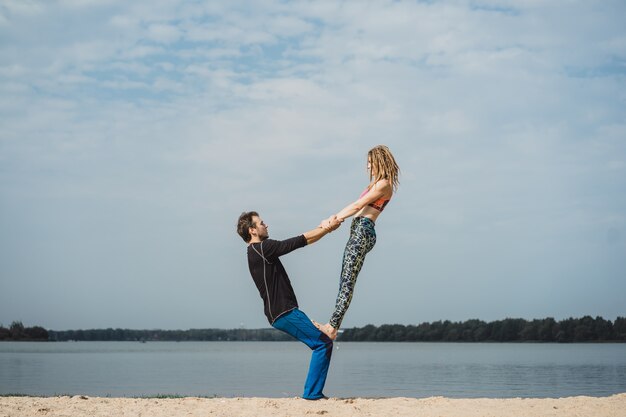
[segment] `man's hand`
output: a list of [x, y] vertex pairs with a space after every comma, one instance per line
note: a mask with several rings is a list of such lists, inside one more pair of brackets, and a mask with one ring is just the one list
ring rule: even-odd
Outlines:
[[339, 220], [336, 216], [337, 215], [332, 215], [327, 219], [323, 220], [319, 226], [323, 228], [329, 232], [331, 232], [339, 228], [343, 220]]
[[307, 244], [311, 244], [316, 242], [324, 236], [336, 229], [341, 225], [342, 221], [337, 218], [335, 214], [327, 219], [323, 220], [318, 227], [303, 234], [307, 241]]

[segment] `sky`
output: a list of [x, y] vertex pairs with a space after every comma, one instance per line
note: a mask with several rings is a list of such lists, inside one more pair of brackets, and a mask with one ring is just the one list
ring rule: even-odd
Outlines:
[[[387, 144], [401, 167], [400, 188], [376, 223], [378, 242], [366, 259], [343, 327], [473, 319], [601, 317], [612, 320], [626, 314], [626, 25], [626, 3], [621, 0], [262, 1], [243, 1], [1, 0], [0, 5], [0, 325], [17, 321], [54, 330], [105, 328], [162, 329], [268, 327], [261, 300], [248, 271], [245, 245], [234, 228], [241, 211], [257, 210], [268, 225], [271, 239], [285, 239], [307, 231], [357, 198], [367, 184], [366, 155], [371, 146]], [[348, 223], [321, 241], [282, 257], [303, 311], [315, 320], [327, 322], [334, 306]]]

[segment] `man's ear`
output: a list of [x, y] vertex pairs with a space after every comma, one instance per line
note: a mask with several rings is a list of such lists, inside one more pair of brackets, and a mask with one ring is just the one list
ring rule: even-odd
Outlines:
[[248, 230], [248, 232], [250, 235], [251, 236], [257, 236], [257, 231], [255, 227], [250, 227]]

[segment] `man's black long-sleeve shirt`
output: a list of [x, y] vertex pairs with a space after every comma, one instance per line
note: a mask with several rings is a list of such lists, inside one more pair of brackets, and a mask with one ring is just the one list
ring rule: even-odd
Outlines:
[[297, 300], [286, 271], [280, 261], [279, 257], [289, 253], [296, 249], [304, 247], [307, 243], [303, 234], [295, 237], [281, 241], [266, 239], [262, 242], [249, 244], [247, 251], [249, 270], [264, 303], [264, 312], [271, 325], [280, 316], [298, 307]]

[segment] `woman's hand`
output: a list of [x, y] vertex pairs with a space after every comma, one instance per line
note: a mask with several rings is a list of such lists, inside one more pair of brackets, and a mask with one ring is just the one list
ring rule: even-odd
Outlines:
[[329, 232], [331, 232], [337, 229], [341, 225], [342, 221], [337, 218], [336, 215], [333, 215], [328, 218], [324, 220], [323, 219], [319, 226], [325, 229]]
[[321, 227], [327, 230], [330, 230], [330, 218], [326, 218], [328, 219], [323, 219], [320, 223], [319, 227]]

